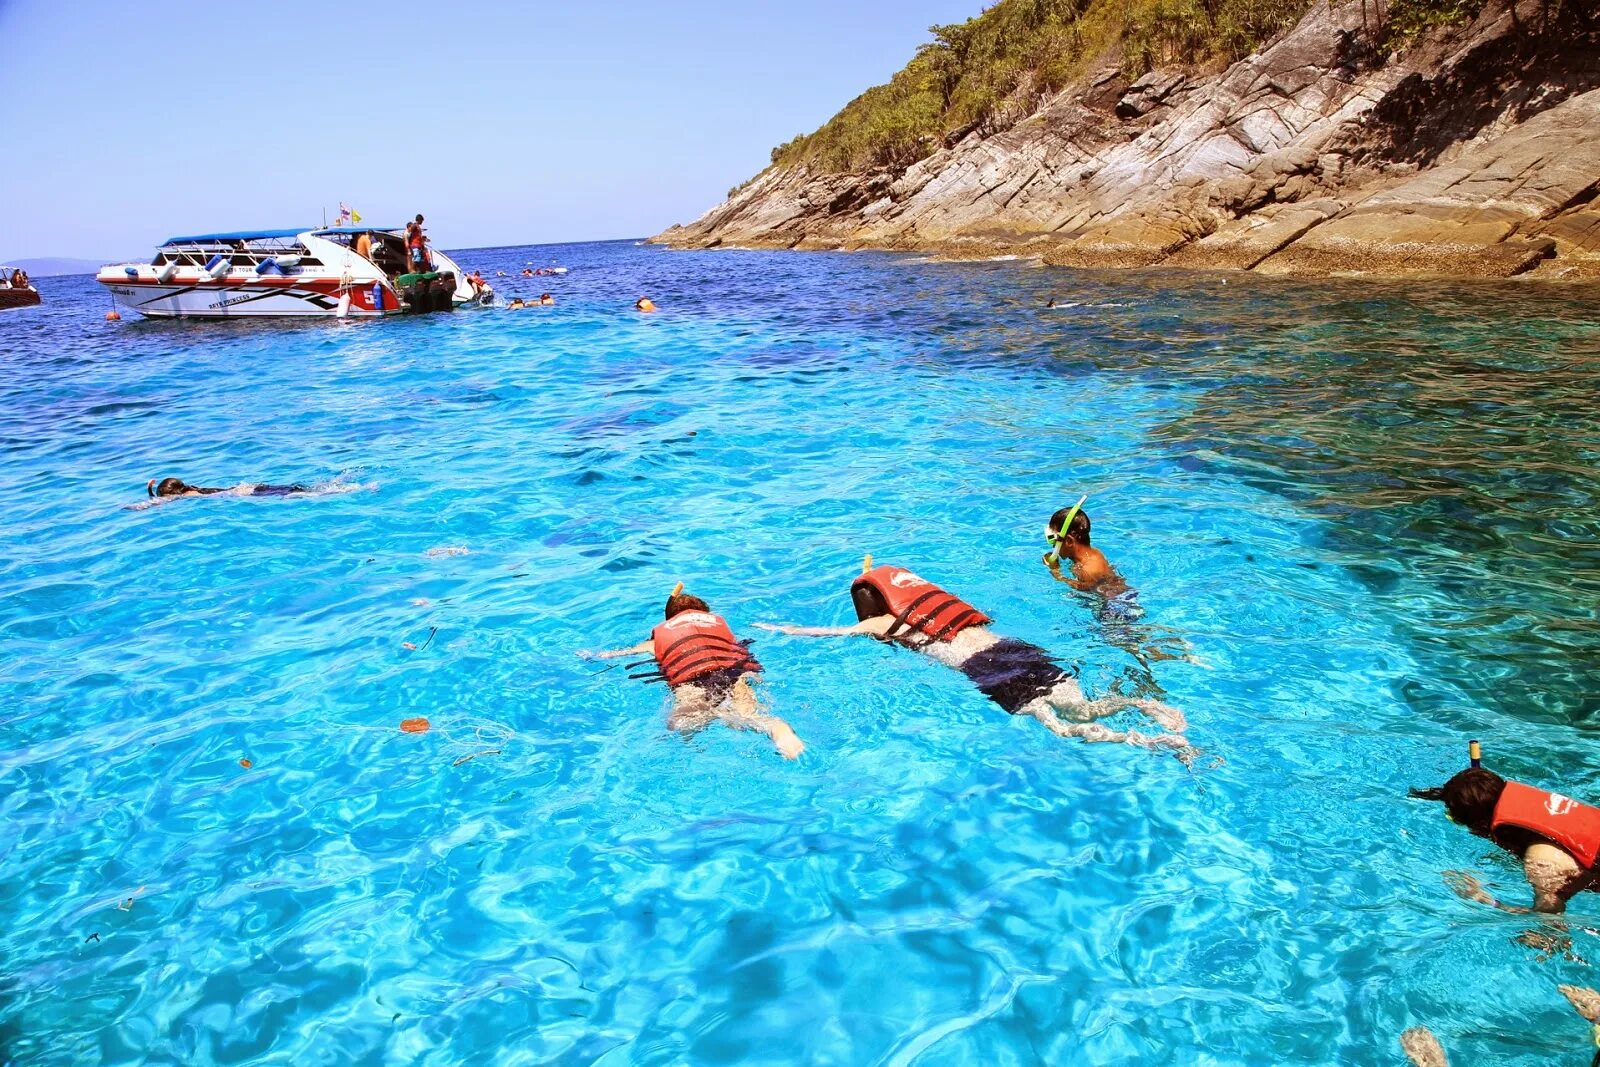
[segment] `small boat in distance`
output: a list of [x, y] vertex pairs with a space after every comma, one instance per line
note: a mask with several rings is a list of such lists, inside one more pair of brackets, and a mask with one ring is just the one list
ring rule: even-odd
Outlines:
[[4, 309], [37, 305], [41, 303], [41, 297], [37, 290], [31, 283], [25, 271], [18, 268], [0, 266], [0, 309]]
[[492, 300], [492, 289], [476, 286], [449, 256], [429, 247], [434, 269], [425, 273], [409, 273], [404, 230], [357, 225], [300, 230], [247, 231], [175, 237], [162, 244], [150, 262], [103, 266], [96, 277], [122, 306], [145, 316], [217, 318], [306, 316], [363, 317], [442, 310]]

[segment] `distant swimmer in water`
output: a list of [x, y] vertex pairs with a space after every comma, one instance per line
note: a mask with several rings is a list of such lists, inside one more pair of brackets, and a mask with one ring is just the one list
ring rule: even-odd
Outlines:
[[1446, 872], [1453, 891], [1464, 898], [1511, 912], [1562, 913], [1571, 898], [1581, 891], [1600, 889], [1596, 858], [1600, 858], [1600, 810], [1563, 795], [1505, 779], [1479, 765], [1477, 742], [1472, 743], [1472, 766], [1454, 775], [1443, 787], [1410, 790], [1412, 798], [1443, 801], [1450, 820], [1519, 857], [1534, 897], [1532, 908], [1503, 904], [1485, 891], [1475, 877], [1463, 871]]
[[554, 306], [556, 302], [552, 294], [547, 292], [541, 294], [538, 302], [540, 306]]
[[718, 720], [733, 728], [751, 730], [767, 735], [784, 758], [795, 759], [804, 751], [804, 745], [783, 719], [761, 712], [751, 681], [763, 670], [744, 644], [737, 640], [723, 618], [712, 613], [702, 599], [682, 592], [681, 582], [670, 595], [665, 605], [665, 620], [652, 631], [651, 638], [628, 648], [582, 655], [597, 659], [652, 654], [660, 676], [672, 690], [674, 706], [667, 723], [669, 729], [687, 735], [698, 731]]
[[225, 494], [243, 496], [281, 496], [310, 493], [314, 490], [302, 484], [282, 485], [247, 483], [231, 487], [206, 487], [190, 485], [175, 477], [169, 477], [160, 480], [152, 479], [147, 483], [147, 495], [151, 500], [133, 507], [141, 508], [148, 507], [181, 497]]
[[524, 268], [520, 274], [524, 277], [534, 277], [534, 271], [529, 268]]
[[[1120, 742], [1151, 748], [1190, 749], [1182, 733], [1187, 724], [1181, 712], [1157, 701], [1108, 695], [1091, 701], [1082, 690], [1073, 671], [1059, 666], [1045, 650], [1026, 642], [1001, 636], [988, 629], [989, 616], [909, 571], [891, 566], [872, 567], [868, 557], [862, 574], [851, 584], [850, 592], [859, 623], [844, 628], [757, 624], [762, 628], [800, 636], [868, 636], [902, 645], [964, 673], [983, 693], [1009, 713], [1031, 716], [1056, 735], [1091, 742]], [[1169, 732], [1152, 736], [1133, 731], [1114, 731], [1096, 720], [1132, 707]]]
[[636, 302], [634, 306], [635, 310], [646, 313], [653, 312], [658, 309], [653, 301], [648, 297], [641, 297]]
[[[1138, 602], [1138, 591], [1131, 587], [1100, 550], [1091, 545], [1091, 519], [1084, 509], [1085, 495], [1075, 505], [1055, 511], [1047, 523], [1045, 537], [1054, 547], [1042, 557], [1053, 578], [1078, 590], [1095, 595], [1095, 615], [1105, 641], [1114, 647], [1121, 648], [1147, 667], [1150, 661], [1182, 659], [1193, 661], [1181, 639], [1173, 636], [1154, 638], [1150, 627], [1139, 625], [1145, 614]], [[1063, 556], [1068, 561], [1070, 574], [1064, 574], [1061, 565]]]
[[521, 309], [527, 307], [522, 298], [518, 298], [513, 298], [506, 306], [508, 310], [513, 309]]

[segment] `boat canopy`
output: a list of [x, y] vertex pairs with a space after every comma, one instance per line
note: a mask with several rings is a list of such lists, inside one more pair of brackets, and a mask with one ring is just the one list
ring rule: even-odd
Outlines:
[[354, 225], [350, 226], [343, 226], [327, 227], [311, 231], [314, 236], [341, 235], [358, 235], [364, 233], [373, 233], [396, 234], [402, 231], [404, 227], [385, 227], [361, 225]]
[[293, 238], [307, 232], [308, 227], [299, 229], [242, 231], [207, 234], [169, 238], [164, 244], [168, 245], [213, 243], [227, 241], [240, 241]]

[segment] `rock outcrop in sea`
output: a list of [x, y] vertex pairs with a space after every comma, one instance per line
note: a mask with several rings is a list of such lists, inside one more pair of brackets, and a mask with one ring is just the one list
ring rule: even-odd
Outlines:
[[655, 240], [682, 247], [884, 248], [969, 256], [1027, 253], [1053, 264], [1092, 267], [1182, 266], [1303, 275], [1356, 274], [1600, 278], [1600, 19], [1594, 3], [1490, 2], [1471, 23], [1431, 30], [1401, 54], [1384, 54], [1381, 7], [1355, 0], [1318, 0], [1291, 30], [1220, 73], [1158, 68], [1130, 81], [1115, 56], [1001, 133], [966, 135], [907, 167], [831, 174], [805, 163], [774, 165], [694, 222], [671, 228]]

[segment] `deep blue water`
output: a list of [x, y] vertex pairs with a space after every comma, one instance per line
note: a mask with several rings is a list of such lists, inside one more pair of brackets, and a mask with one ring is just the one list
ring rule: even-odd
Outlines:
[[[1073, 273], [1013, 263], [933, 264], [882, 255], [678, 252], [615, 243], [463, 254], [486, 272], [553, 260], [573, 268], [563, 279], [496, 279], [504, 292], [554, 292], [558, 307], [356, 323], [103, 323], [107, 302], [88, 278], [42, 279], [45, 307], [0, 314], [0, 1006], [0, 1063], [483, 1063], [1390, 1064], [1406, 1026], [1428, 1024], [1460, 1063], [1587, 1063], [1588, 1028], [1555, 993], [1556, 982], [1600, 985], [1588, 963], [1540, 956], [1514, 939], [1549, 925], [1457, 899], [1440, 874], [1470, 868], [1507, 900], [1529, 899], [1514, 862], [1404, 794], [1459, 770], [1471, 735], [1501, 771], [1594, 800], [1600, 708], [1600, 428], [1595, 411], [1600, 342], [1594, 290]], [[1079, 745], [998, 711], [956, 673], [878, 643], [758, 635], [753, 621], [852, 622], [847, 587], [865, 554], [916, 568], [1080, 668], [1090, 690], [1153, 681], [1190, 717], [1195, 763], [1120, 745]], [[768, 671], [762, 695], [810, 746], [790, 764], [756, 736], [715, 727], [686, 742], [665, 730], [666, 694], [576, 654], [644, 639], [680, 579], [749, 636]], [[1079, 594], [1051, 581], [1039, 561], [1045, 517], [1086, 491], [1098, 543], [1140, 592], [1150, 637], [1184, 641], [1202, 663], [1159, 661], [1147, 679]], [[288, 499], [207, 498], [127, 511], [161, 475], [212, 485], [300, 481], [345, 491]], [[1573, 953], [1600, 960], [1600, 895], [1573, 905]], [[642, 292], [662, 306], [654, 317], [628, 310]]]

